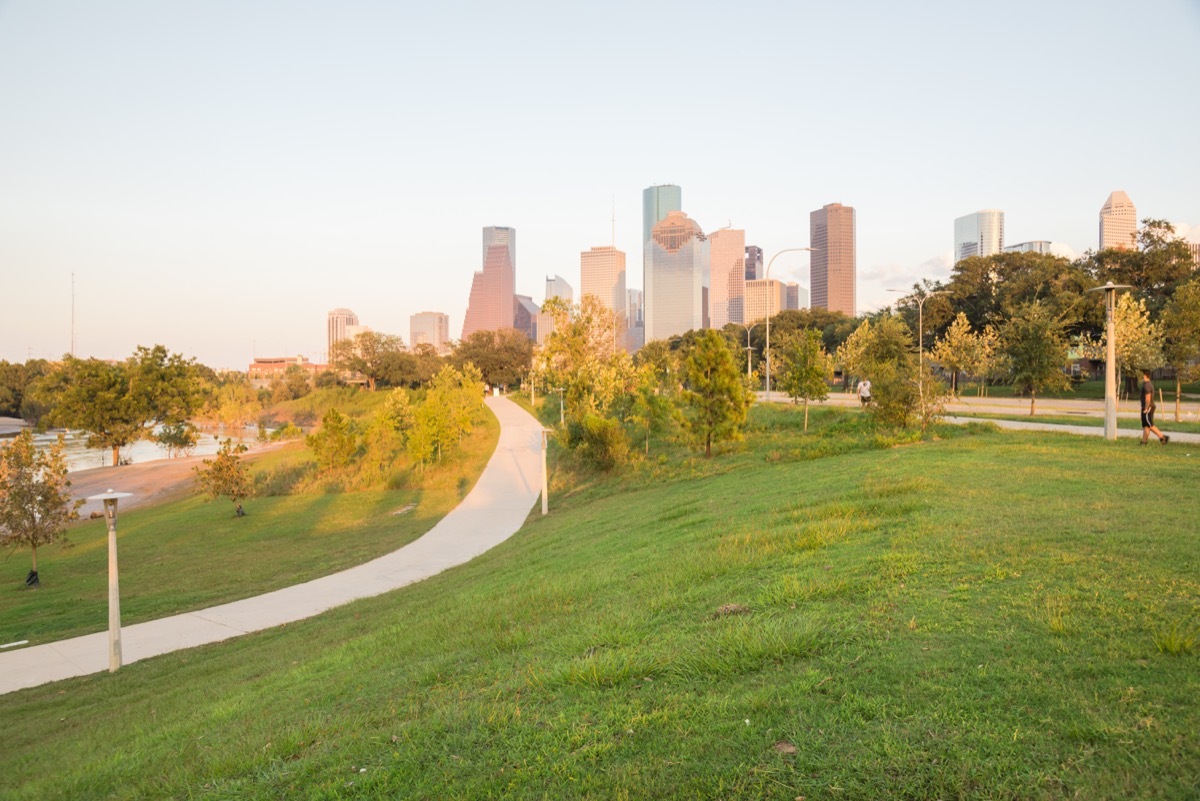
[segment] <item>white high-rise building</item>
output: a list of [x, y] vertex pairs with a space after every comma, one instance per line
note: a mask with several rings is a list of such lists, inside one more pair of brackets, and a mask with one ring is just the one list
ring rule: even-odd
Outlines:
[[775, 279], [758, 279], [746, 281], [745, 310], [745, 324], [752, 324], [765, 320], [767, 316], [773, 317], [786, 307], [787, 297], [786, 287], [784, 283]]
[[338, 342], [352, 337], [347, 331], [348, 327], [359, 327], [359, 320], [354, 312], [345, 308], [338, 308], [329, 312], [327, 316], [327, 349], [326, 358], [332, 351], [334, 345]]
[[710, 259], [709, 296], [709, 315], [711, 328], [720, 329], [729, 323], [742, 323], [746, 276], [745, 258], [746, 254], [745, 230], [725, 228], [711, 233], [708, 238]]
[[431, 346], [440, 354], [445, 354], [449, 349], [449, 316], [443, 313], [433, 312], [421, 312], [410, 316], [410, 347], [414, 347], [420, 344], [427, 344]]
[[1124, 191], [1117, 190], [1111, 193], [1100, 212], [1099, 219], [1099, 250], [1114, 248], [1119, 249], [1137, 249], [1137, 215], [1135, 205]]
[[650, 240], [645, 245], [644, 260], [645, 342], [651, 342], [708, 326], [708, 287], [710, 261], [708, 242], [699, 225], [682, 211], [671, 211], [653, 229]]
[[958, 218], [954, 221], [954, 257], [955, 261], [974, 256], [986, 256], [1003, 252], [1004, 246], [1004, 212], [999, 210], [983, 210]]
[[[573, 302], [573, 290], [569, 283], [559, 275], [546, 277], [545, 302], [557, 297], [563, 300], [569, 305]], [[554, 330], [553, 316], [547, 311], [539, 311], [537, 322], [536, 340], [539, 345], [543, 344], [545, 340]]]

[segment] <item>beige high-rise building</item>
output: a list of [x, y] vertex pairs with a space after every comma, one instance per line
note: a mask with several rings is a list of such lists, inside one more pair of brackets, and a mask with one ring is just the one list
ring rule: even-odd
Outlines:
[[612, 246], [592, 247], [589, 251], [581, 253], [581, 297], [591, 295], [597, 298], [603, 306], [613, 312], [615, 317], [623, 323], [626, 313], [626, 254]]
[[709, 234], [710, 275], [709, 280], [709, 315], [711, 328], [720, 329], [729, 323], [742, 323], [746, 278], [745, 258], [746, 254], [745, 230], [725, 228]]
[[811, 307], [842, 312], [850, 316], [856, 315], [856, 273], [855, 208], [832, 202], [810, 213], [810, 244], [812, 248], [810, 273]]
[[359, 327], [359, 320], [354, 312], [345, 308], [338, 308], [329, 312], [327, 316], [327, 351], [326, 356], [333, 351], [333, 347], [336, 343], [345, 339], [352, 338], [353, 334], [348, 333], [347, 328]]
[[410, 348], [423, 343], [430, 345], [440, 354], [444, 354], [449, 351], [449, 316], [443, 313], [433, 312], [422, 312], [410, 316]]
[[756, 279], [745, 282], [745, 324], [753, 324], [764, 320], [769, 316], [774, 316], [787, 307], [787, 289], [784, 283], [775, 279]]
[[1111, 193], [1100, 212], [1099, 219], [1099, 230], [1100, 234], [1099, 245], [1100, 250], [1113, 248], [1118, 249], [1135, 249], [1137, 242], [1137, 215], [1135, 206], [1124, 191], [1117, 190]]

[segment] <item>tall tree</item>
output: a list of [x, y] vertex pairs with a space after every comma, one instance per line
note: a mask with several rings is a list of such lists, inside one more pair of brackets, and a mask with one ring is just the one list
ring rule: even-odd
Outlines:
[[322, 418], [320, 430], [308, 436], [306, 441], [317, 457], [319, 469], [322, 473], [333, 471], [348, 465], [358, 449], [358, 438], [353, 421], [334, 408], [330, 408]]
[[1190, 277], [1194, 265], [1186, 241], [1178, 237], [1172, 224], [1164, 220], [1148, 218], [1143, 220], [1137, 235], [1137, 248], [1133, 250], [1110, 249], [1087, 255], [1086, 259], [1100, 281], [1129, 284], [1135, 287], [1144, 299], [1151, 314], [1156, 315], [1166, 304], [1175, 287]]
[[1030, 414], [1035, 415], [1036, 393], [1070, 388], [1069, 380], [1064, 370], [1067, 360], [1068, 346], [1061, 321], [1054, 317], [1049, 310], [1037, 301], [1018, 309], [1002, 330], [1000, 336], [1010, 382], [1017, 391], [1029, 393], [1031, 398]]
[[372, 331], [365, 331], [350, 339], [341, 340], [333, 345], [329, 354], [330, 362], [338, 369], [362, 375], [370, 391], [374, 391], [380, 379], [384, 377], [391, 368], [391, 362], [394, 356], [403, 351], [403, 342], [400, 337]]
[[467, 363], [473, 364], [480, 372], [485, 382], [492, 386], [516, 387], [529, 374], [533, 356], [533, 343], [524, 333], [508, 327], [508, 329], [479, 331], [473, 333], [465, 339], [457, 343], [449, 360], [460, 371]]
[[8, 446], [0, 449], [0, 546], [27, 547], [32, 551], [31, 570], [26, 580], [28, 586], [38, 586], [37, 547], [57, 542], [66, 542], [65, 530], [68, 523], [78, 518], [78, 509], [83, 500], [72, 501], [64, 453], [65, 445], [62, 437], [48, 450], [37, 450], [30, 430], [24, 430]]
[[832, 359], [824, 350], [821, 332], [811, 329], [794, 332], [783, 339], [780, 382], [780, 388], [794, 400], [804, 399], [804, 431], [807, 432], [809, 404], [810, 400], [825, 400], [828, 396], [828, 380], [832, 372]]
[[1174, 369], [1176, 386], [1175, 401], [1175, 421], [1180, 420], [1180, 399], [1183, 383], [1200, 375], [1200, 279], [1195, 279], [1178, 287], [1173, 294], [1162, 317], [1165, 362]]
[[[1160, 325], [1151, 321], [1144, 300], [1134, 298], [1131, 294], [1125, 293], [1119, 297], [1114, 312], [1115, 348], [1119, 383], [1123, 375], [1135, 374], [1141, 370], [1152, 370], [1163, 363], [1162, 342], [1162, 329]], [[1107, 353], [1107, 330], [1101, 341], [1103, 352]]]
[[726, 339], [717, 331], [705, 330], [697, 338], [694, 346], [684, 365], [686, 424], [697, 440], [704, 442], [705, 458], [711, 457], [713, 440], [739, 438], [753, 398], [738, 367], [738, 362]]

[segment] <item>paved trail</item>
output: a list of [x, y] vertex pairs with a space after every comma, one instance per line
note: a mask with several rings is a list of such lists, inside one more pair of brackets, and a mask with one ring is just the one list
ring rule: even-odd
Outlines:
[[[541, 424], [507, 398], [488, 398], [486, 402], [502, 426], [498, 445], [475, 487], [456, 508], [421, 538], [392, 553], [342, 572], [248, 599], [122, 628], [123, 660], [126, 664], [150, 657], [221, 640], [307, 618], [356, 599], [378, 595], [410, 584], [472, 559], [510, 537], [520, 528], [540, 494]], [[107, 631], [57, 642], [0, 653], [0, 694], [53, 681], [107, 670]]]

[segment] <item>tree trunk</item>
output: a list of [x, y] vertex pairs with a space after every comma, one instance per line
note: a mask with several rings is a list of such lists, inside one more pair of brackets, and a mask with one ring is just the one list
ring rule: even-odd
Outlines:
[[1180, 404], [1181, 388], [1182, 382], [1177, 370], [1176, 375], [1176, 386], [1175, 405], [1174, 422], [1180, 422]]
[[804, 432], [807, 433], [808, 421], [809, 401], [807, 397], [805, 398], [804, 413], [805, 413], [804, 420]]
[[1036, 391], [1031, 389], [1031, 405], [1030, 416], [1034, 416], [1035, 414]]
[[37, 549], [36, 544], [32, 546], [32, 559], [31, 570], [36, 573], [38, 569], [37, 562]]
[[119, 455], [120, 447], [115, 444], [112, 448], [112, 466], [119, 466]]
[[711, 450], [712, 434], [708, 433], [706, 436], [706, 447], [705, 454], [706, 458], [711, 458]]

